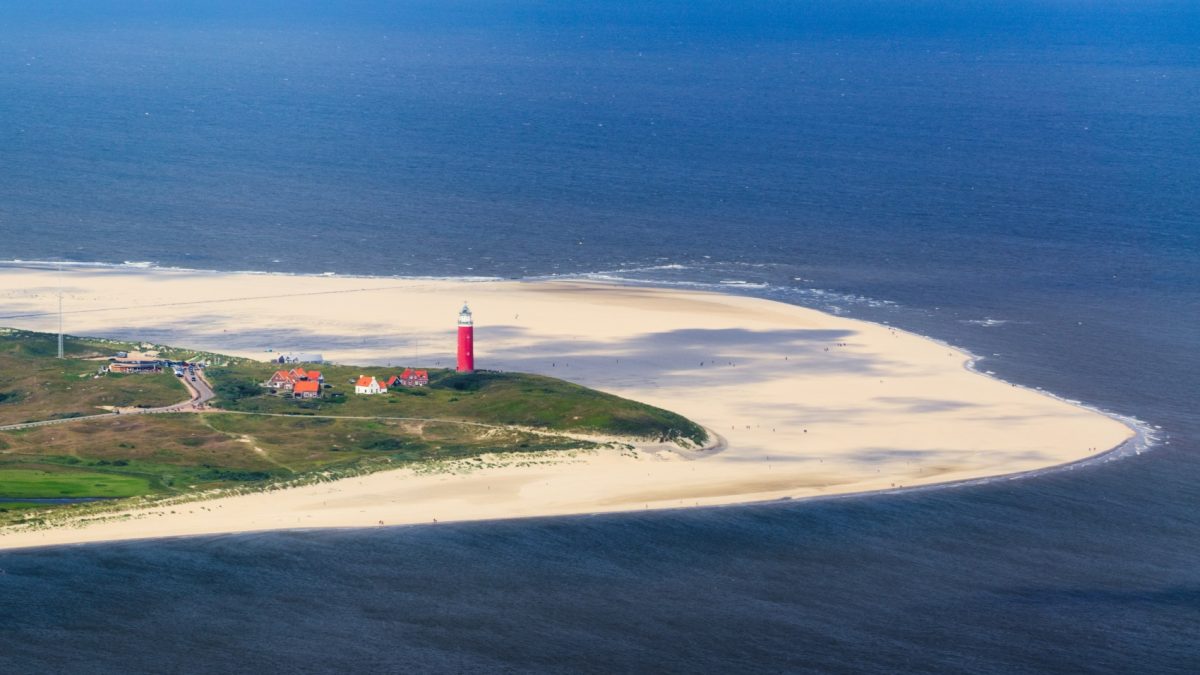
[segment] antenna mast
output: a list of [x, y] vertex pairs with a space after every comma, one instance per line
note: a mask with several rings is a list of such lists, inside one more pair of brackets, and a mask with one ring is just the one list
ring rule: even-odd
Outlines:
[[59, 359], [64, 359], [64, 353], [63, 316], [63, 299], [62, 276], [62, 268], [60, 264], [58, 269], [59, 273], [58, 306], [58, 330], [57, 355]]

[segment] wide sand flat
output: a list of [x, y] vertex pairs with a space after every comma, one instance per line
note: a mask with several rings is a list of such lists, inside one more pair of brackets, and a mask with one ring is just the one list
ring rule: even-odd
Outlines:
[[[706, 505], [865, 491], [1021, 472], [1075, 461], [1119, 445], [1133, 434], [1124, 424], [1086, 409], [969, 371], [965, 353], [902, 331], [771, 301], [730, 295], [576, 282], [466, 282], [208, 273], [84, 268], [64, 271], [66, 330], [73, 334], [144, 340], [266, 359], [268, 350], [315, 352], [345, 363], [452, 366], [457, 310], [468, 299], [475, 314], [477, 366], [552, 375], [679, 412], [721, 435], [725, 447], [700, 453], [645, 446], [635, 457], [612, 450], [551, 462], [525, 462], [481, 471], [417, 475], [403, 469], [325, 484], [140, 512], [127, 520], [0, 536], [0, 548], [60, 543], [300, 527], [348, 527]], [[0, 266], [1, 325], [56, 331], [58, 272]]]

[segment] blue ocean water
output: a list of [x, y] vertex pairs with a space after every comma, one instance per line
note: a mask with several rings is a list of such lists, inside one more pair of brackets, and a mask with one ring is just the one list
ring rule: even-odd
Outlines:
[[962, 345], [983, 357], [979, 368], [1157, 426], [1158, 444], [1143, 454], [1020, 480], [891, 495], [674, 512], [356, 531], [263, 534], [0, 553], [0, 671], [691, 671], [1195, 672], [1200, 666], [1200, 190], [1200, 7], [1186, 2], [867, 0], [761, 3], [534, 1], [168, 3], [107, 0], [0, 5], [0, 258], [304, 273], [513, 277], [584, 276], [752, 293], [902, 326]]

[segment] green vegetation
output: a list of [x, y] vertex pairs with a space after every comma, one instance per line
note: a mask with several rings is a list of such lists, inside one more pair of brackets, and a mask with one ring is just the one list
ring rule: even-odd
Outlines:
[[[526, 374], [483, 372], [468, 375], [431, 369], [429, 386], [397, 389], [381, 396], [354, 395], [353, 381], [362, 373], [384, 379], [403, 370], [320, 365], [327, 382], [320, 399], [302, 400], [272, 394], [260, 386], [278, 365], [154, 345], [161, 357], [173, 359], [201, 358], [217, 365], [206, 370], [218, 396], [213, 405], [228, 412], [123, 415], [0, 432], [0, 524], [43, 522], [48, 510], [105, 508], [100, 505], [49, 505], [33, 499], [186, 497], [202, 490], [264, 488], [282, 483], [356, 474], [381, 468], [451, 460], [478, 461], [487, 454], [555, 452], [596, 448], [595, 443], [566, 435], [574, 432], [701, 444], [707, 439], [702, 428], [674, 413], [551, 378]], [[148, 346], [94, 339], [67, 338], [66, 359], [58, 360], [55, 335], [0, 330], [0, 425], [101, 413], [97, 406], [164, 406], [187, 399], [186, 388], [172, 375], [97, 375], [109, 355]]]
[[135, 406], [154, 407], [167, 405], [188, 399], [186, 388], [170, 373], [151, 375], [97, 375], [109, 356], [119, 350], [127, 351], [136, 347], [127, 343], [70, 338], [65, 341], [65, 359], [57, 359], [57, 335], [8, 330], [0, 332], [0, 425], [104, 413], [98, 406]]
[[[4, 522], [4, 516], [11, 513], [29, 509], [45, 508], [45, 504], [26, 502], [6, 502], [0, 501], [0, 522]], [[13, 515], [20, 515], [18, 513]]]
[[595, 447], [590, 443], [560, 436], [505, 429], [484, 429], [451, 423], [319, 418], [291, 418], [280, 424], [280, 418], [227, 414], [205, 415], [205, 423], [215, 430], [242, 438], [252, 438], [254, 447], [276, 467], [299, 473], [338, 464], [352, 464], [363, 459], [385, 457], [394, 462], [404, 463], [469, 457], [484, 453], [525, 452]]
[[383, 380], [403, 369], [368, 368], [328, 365], [319, 366], [326, 383], [322, 398], [303, 401], [269, 394], [257, 384], [266, 380], [278, 366], [254, 362], [247, 362], [209, 370], [208, 374], [220, 399], [216, 403], [223, 409], [252, 412], [371, 417], [406, 417], [465, 421], [498, 425], [512, 425], [551, 431], [605, 434], [668, 441], [686, 440], [701, 445], [707, 438], [703, 429], [686, 418], [671, 412], [553, 378], [519, 373], [479, 372], [470, 375], [431, 368], [428, 387], [399, 387], [379, 396], [355, 395], [353, 383], [361, 375], [371, 375]]
[[24, 499], [98, 497], [102, 498], [125, 497], [143, 494], [150, 490], [146, 480], [137, 477], [105, 473], [74, 471], [21, 469], [0, 469], [0, 497], [15, 500]]

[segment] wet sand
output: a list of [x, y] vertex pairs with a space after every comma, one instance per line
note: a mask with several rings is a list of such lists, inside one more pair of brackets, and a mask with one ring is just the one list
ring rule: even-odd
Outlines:
[[[699, 452], [644, 444], [634, 453], [609, 450], [550, 461], [430, 474], [398, 470], [335, 482], [132, 513], [126, 519], [0, 536], [0, 548], [93, 541], [304, 527], [353, 527], [682, 507], [861, 492], [1017, 473], [1073, 462], [1118, 446], [1132, 436], [1131, 428], [1102, 414], [969, 370], [969, 354], [904, 331], [763, 299], [704, 292], [581, 282], [448, 281], [79, 268], [62, 273], [68, 333], [177, 345], [264, 359], [278, 352], [317, 352], [338, 363], [453, 367], [457, 310], [466, 299], [475, 313], [477, 367], [547, 374], [676, 411], [721, 435], [722, 447]], [[57, 271], [0, 266], [0, 325], [47, 331], [57, 330]]]

